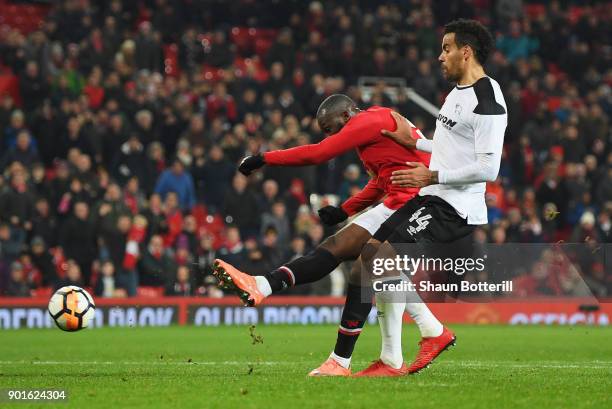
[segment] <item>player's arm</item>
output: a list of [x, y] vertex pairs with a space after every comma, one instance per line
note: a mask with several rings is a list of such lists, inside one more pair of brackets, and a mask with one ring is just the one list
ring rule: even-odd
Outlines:
[[404, 187], [421, 187], [433, 184], [459, 185], [492, 181], [496, 179], [499, 171], [505, 130], [507, 122], [507, 117], [505, 113], [496, 115], [475, 113], [473, 125], [475, 136], [475, 149], [476, 161], [460, 168], [431, 171], [425, 165], [414, 162], [407, 163], [413, 169], [394, 171], [391, 179], [393, 183]]
[[350, 216], [360, 212], [369, 206], [377, 202], [385, 196], [385, 189], [380, 185], [378, 177], [371, 178], [363, 189], [345, 201], [341, 206], [344, 211]]
[[493, 181], [497, 178], [500, 166], [503, 146], [504, 137], [507, 121], [507, 117], [504, 110], [504, 114], [493, 115], [487, 114], [474, 114], [475, 147], [476, 162], [457, 169], [443, 170], [439, 171], [437, 176], [438, 183], [451, 185], [475, 183]]
[[327, 225], [334, 225], [347, 219], [348, 217], [358, 213], [364, 209], [380, 200], [385, 194], [384, 188], [379, 185], [377, 176], [369, 180], [365, 187], [360, 191], [348, 199], [338, 207], [332, 206], [328, 206], [321, 208], [318, 212], [322, 222]]
[[282, 150], [271, 151], [245, 158], [240, 164], [239, 169], [243, 174], [248, 175], [253, 171], [265, 165], [282, 166], [297, 166], [314, 165], [323, 163], [348, 151], [371, 142], [380, 132], [380, 121], [373, 115], [362, 113], [353, 118], [336, 134], [329, 136], [319, 143], [300, 146]]
[[396, 131], [382, 130], [381, 133], [385, 136], [389, 137], [402, 146], [411, 149], [416, 149], [420, 151], [431, 153], [432, 151], [433, 145], [432, 141], [426, 138], [418, 128], [407, 119], [398, 113], [393, 111], [391, 113], [396, 123]]

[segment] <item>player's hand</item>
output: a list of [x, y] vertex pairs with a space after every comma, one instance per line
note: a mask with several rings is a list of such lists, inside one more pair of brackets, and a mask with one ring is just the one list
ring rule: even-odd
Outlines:
[[392, 139], [397, 143], [407, 148], [411, 149], [415, 149], [417, 140], [412, 135], [412, 128], [409, 123], [407, 119], [400, 114], [394, 111], [390, 112], [396, 123], [397, 128], [394, 132], [387, 130], [382, 130], [381, 133], [386, 136]]
[[347, 219], [349, 215], [340, 207], [330, 206], [326, 206], [318, 210], [318, 214], [320, 218], [323, 223], [330, 226], [335, 225]]
[[256, 155], [248, 156], [243, 159], [240, 163], [238, 169], [243, 175], [248, 176], [254, 171], [264, 166], [265, 162], [264, 158], [262, 154], [258, 154]]
[[392, 172], [391, 180], [394, 185], [401, 187], [424, 187], [429, 185], [438, 183], [437, 176], [437, 172], [431, 171], [422, 163], [418, 162], [406, 162], [410, 169], [395, 170], [397, 171]]

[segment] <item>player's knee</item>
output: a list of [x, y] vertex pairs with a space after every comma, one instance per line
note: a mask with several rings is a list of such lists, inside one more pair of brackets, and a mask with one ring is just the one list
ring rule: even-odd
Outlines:
[[336, 234], [327, 238], [320, 246], [328, 251], [336, 257], [337, 259], [342, 261], [356, 258], [359, 254], [359, 248], [357, 248], [352, 240], [344, 238], [343, 239], [339, 239]]
[[377, 240], [372, 238], [366, 244], [361, 250], [360, 256], [362, 260], [362, 262], [366, 264], [370, 262], [374, 257], [377, 253], [381, 244], [381, 242]]
[[338, 241], [335, 235], [332, 235], [325, 239], [320, 245], [320, 247], [328, 251], [337, 258], [341, 258], [339, 253], [340, 253], [339, 249], [340, 250]]

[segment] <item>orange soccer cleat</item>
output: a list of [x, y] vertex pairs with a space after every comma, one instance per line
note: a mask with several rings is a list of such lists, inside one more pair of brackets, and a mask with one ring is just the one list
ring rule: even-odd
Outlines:
[[354, 374], [353, 377], [393, 377], [402, 376], [408, 374], [408, 369], [405, 363], [402, 363], [402, 365], [398, 370], [386, 364], [380, 359], [375, 361], [367, 368]]
[[330, 357], [319, 367], [311, 371], [308, 375], [313, 377], [322, 376], [342, 376], [346, 377], [351, 375], [351, 368], [346, 368], [339, 364], [337, 361]]
[[448, 329], [445, 326], [442, 333], [440, 336], [436, 337], [423, 338], [419, 343], [420, 348], [415, 359], [411, 364], [408, 370], [410, 374], [416, 373], [429, 366], [433, 361], [437, 357], [448, 348], [455, 345], [456, 341], [456, 335]]
[[265, 297], [258, 288], [254, 277], [240, 271], [230, 264], [216, 258], [213, 267], [213, 274], [219, 281], [219, 286], [223, 289], [229, 290], [235, 292], [242, 300], [245, 304], [245, 306], [256, 306], [262, 303]]

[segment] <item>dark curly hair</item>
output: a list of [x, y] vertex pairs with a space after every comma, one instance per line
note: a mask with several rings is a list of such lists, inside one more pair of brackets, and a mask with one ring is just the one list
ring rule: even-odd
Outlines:
[[455, 34], [455, 42], [459, 48], [468, 45], [471, 47], [478, 62], [482, 65], [485, 63], [493, 47], [493, 37], [489, 30], [482, 24], [476, 20], [462, 19], [458, 19], [446, 24], [444, 28], [444, 34], [453, 33]]

